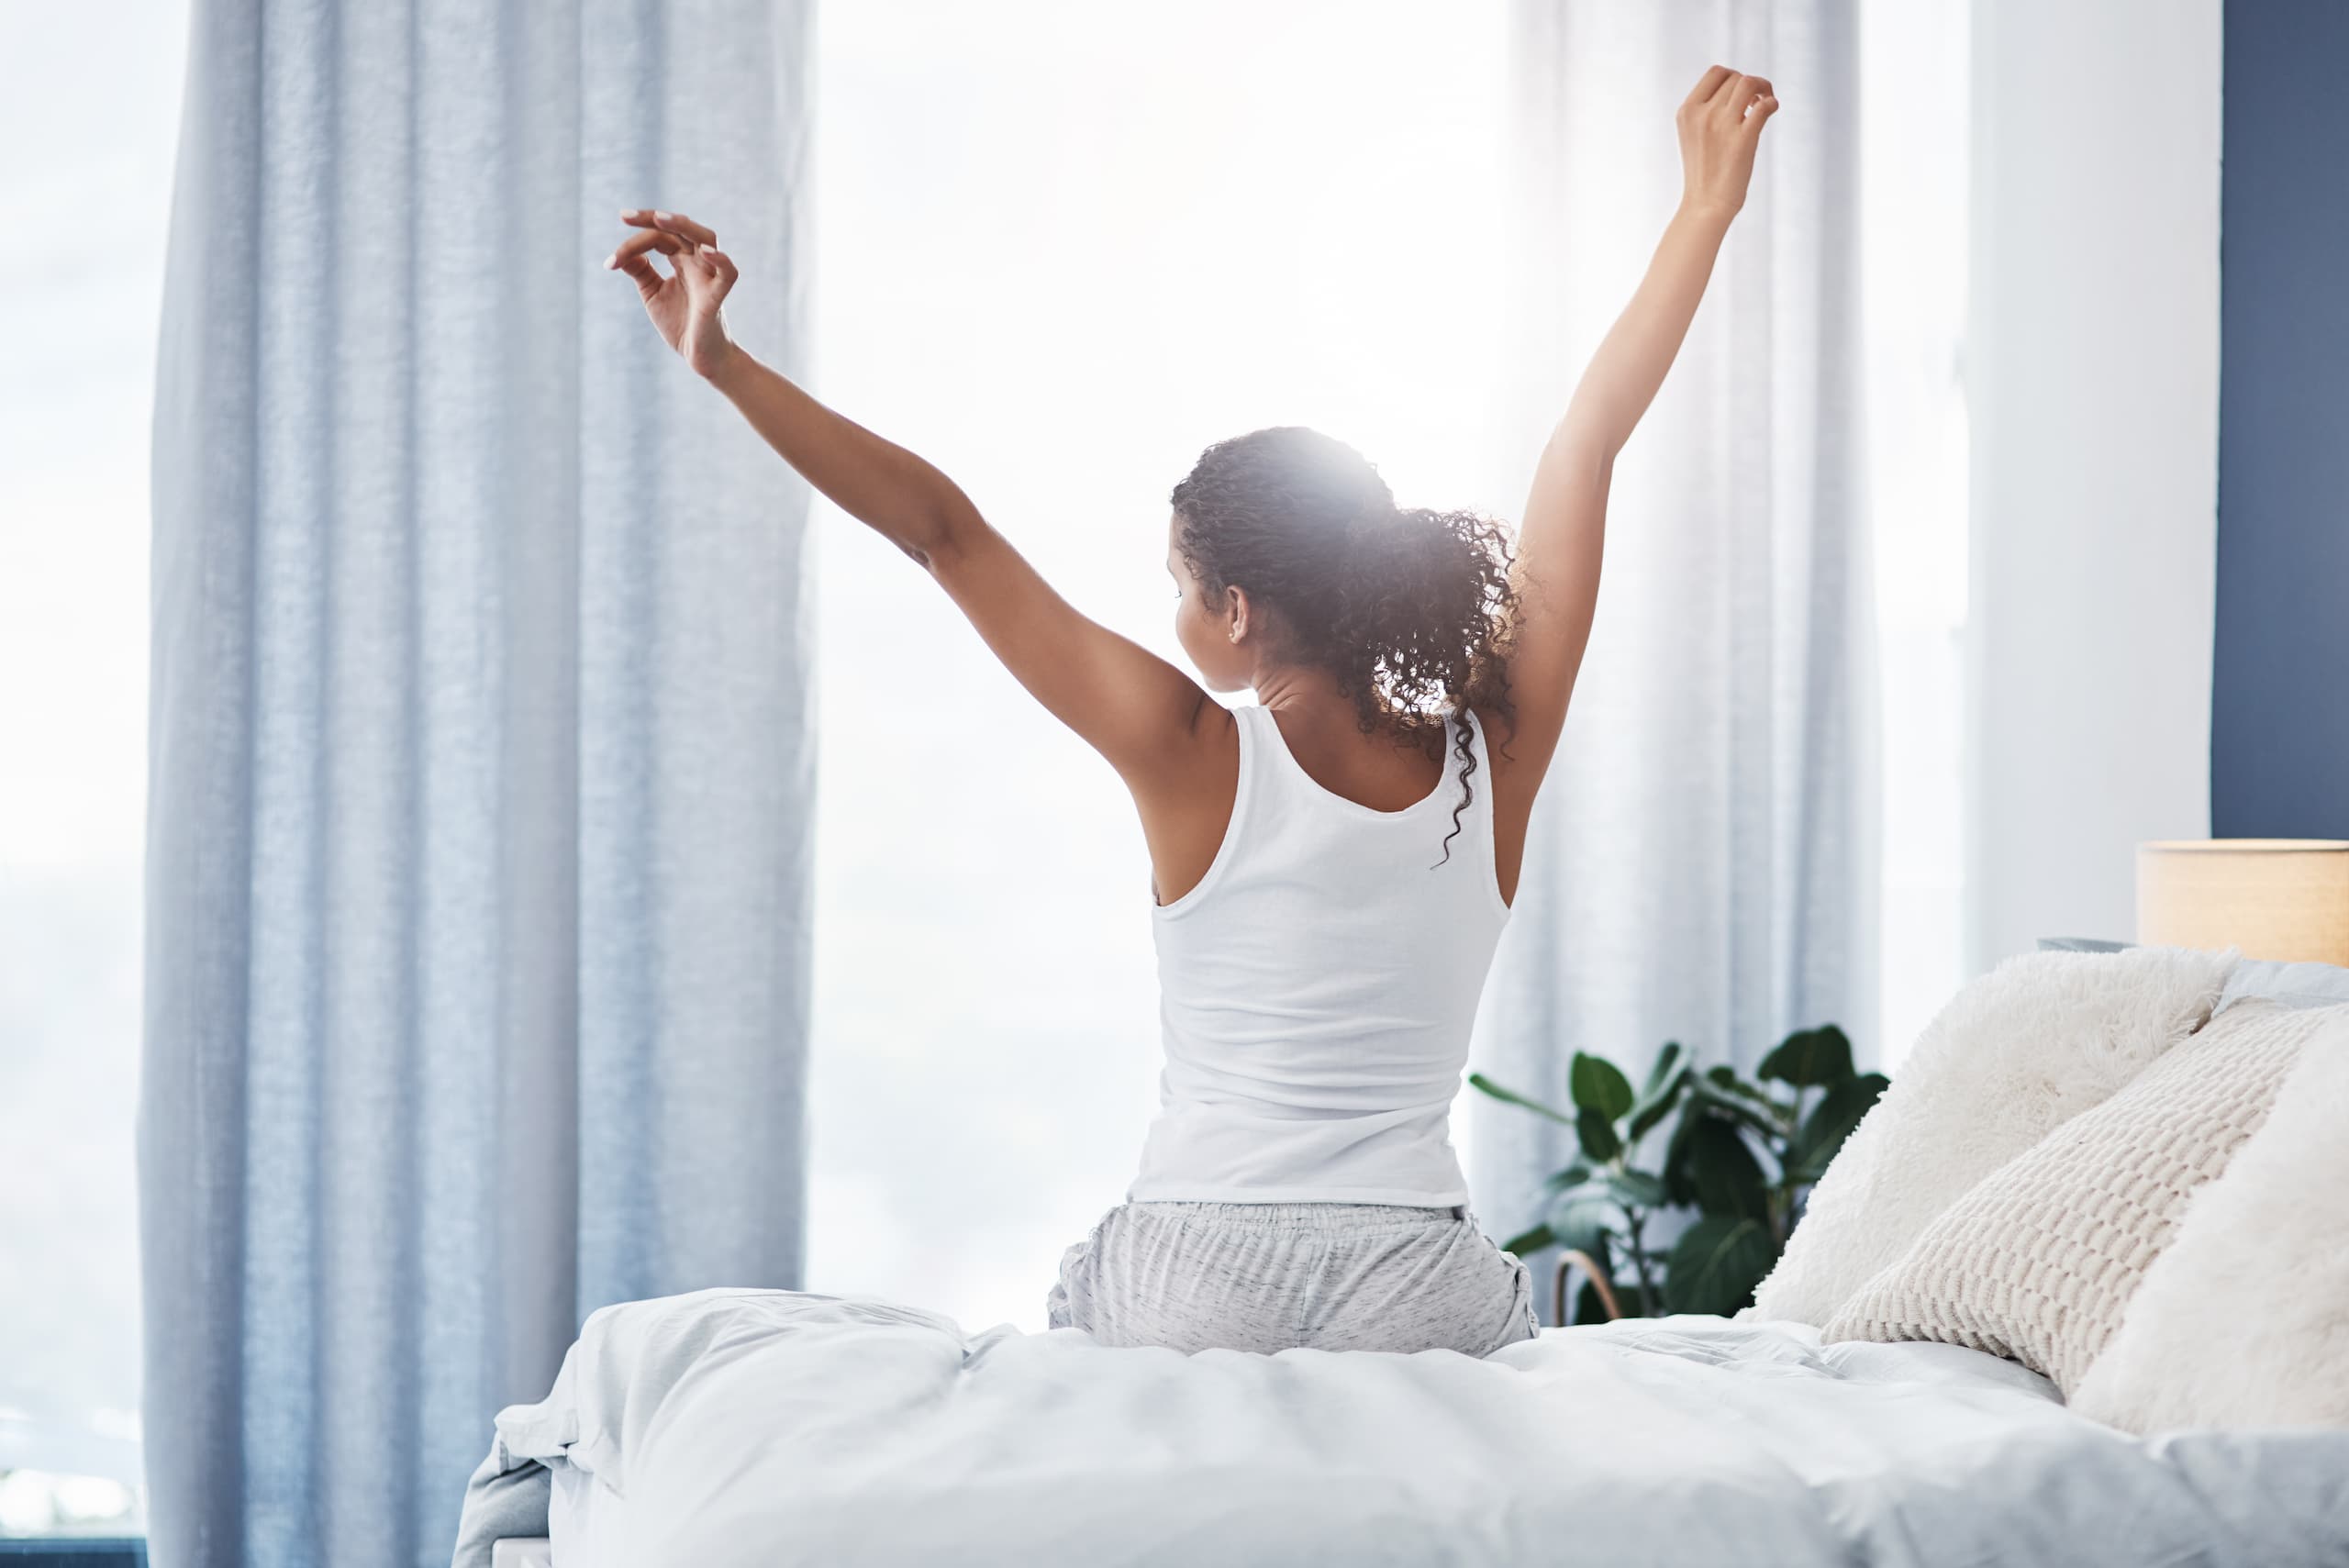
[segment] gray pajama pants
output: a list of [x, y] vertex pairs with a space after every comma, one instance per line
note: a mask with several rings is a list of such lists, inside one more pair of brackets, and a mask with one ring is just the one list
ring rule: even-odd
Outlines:
[[1297, 1347], [1408, 1352], [1443, 1347], [1476, 1357], [1539, 1332], [1524, 1262], [1497, 1250], [1465, 1209], [1349, 1204], [1128, 1203], [1105, 1216], [1086, 1240], [1067, 1250], [1048, 1303], [1051, 1327], [1084, 1329], [1103, 1344], [1166, 1346], [1188, 1353], [1216, 1347], [1266, 1353]]

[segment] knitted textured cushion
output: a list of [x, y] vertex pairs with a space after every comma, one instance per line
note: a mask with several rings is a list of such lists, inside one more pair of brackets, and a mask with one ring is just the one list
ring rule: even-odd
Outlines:
[[2112, 1335], [2132, 1294], [2169, 1239], [2193, 1191], [2218, 1175], [2263, 1119], [2323, 1015], [2250, 1001], [2229, 1009], [2152, 1064], [2106, 1102], [2070, 1119], [1979, 1183], [1924, 1230], [1904, 1255], [1872, 1278], [1823, 1328], [1824, 1340], [1933, 1340], [1960, 1344], [2008, 1357], [2050, 1377], [2068, 1396]]
[[2062, 1123], [2104, 1102], [2208, 1022], [2236, 958], [2232, 954], [2143, 948], [2114, 955], [2054, 952], [2018, 955], [1960, 990], [1918, 1040], [1882, 1097], [1861, 1121], [1816, 1186], [1778, 1263], [1758, 1291], [1753, 1315], [1822, 1327], [1877, 1273], [1898, 1260], [1937, 1218], [2005, 1162], [2032, 1148]]

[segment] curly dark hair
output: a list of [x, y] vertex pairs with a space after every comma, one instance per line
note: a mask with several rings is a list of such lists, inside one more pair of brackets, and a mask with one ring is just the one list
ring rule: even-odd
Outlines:
[[1464, 715], [1472, 706], [1515, 722], [1508, 688], [1508, 639], [1515, 610], [1508, 543], [1501, 526], [1473, 512], [1399, 507], [1372, 462], [1346, 444], [1304, 427], [1279, 427], [1235, 437], [1209, 446], [1172, 494], [1177, 546], [1215, 608], [1235, 584], [1265, 608], [1283, 658], [1328, 672], [1356, 707], [1364, 734], [1394, 736], [1440, 759], [1447, 733], [1462, 762], [1463, 795], [1443, 843], [1445, 859], [1473, 796], [1475, 760]]

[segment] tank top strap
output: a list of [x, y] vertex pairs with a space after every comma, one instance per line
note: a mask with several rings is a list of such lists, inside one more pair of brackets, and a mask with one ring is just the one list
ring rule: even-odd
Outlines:
[[[1239, 721], [1243, 782], [1252, 773], [1268, 799], [1278, 796], [1296, 802], [1300, 810], [1353, 820], [1397, 823], [1411, 821], [1457, 798], [1464, 765], [1455, 744], [1456, 732], [1447, 725], [1438, 780], [1427, 795], [1408, 806], [1390, 810], [1369, 806], [1335, 793], [1310, 775], [1287, 744], [1270, 708], [1252, 704], [1234, 710]], [[1470, 722], [1471, 752], [1484, 768], [1480, 731]]]

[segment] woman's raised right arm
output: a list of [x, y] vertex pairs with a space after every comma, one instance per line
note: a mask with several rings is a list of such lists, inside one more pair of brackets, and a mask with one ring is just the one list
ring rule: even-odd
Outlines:
[[1596, 351], [1540, 460], [1521, 522], [1515, 569], [1520, 601], [1509, 662], [1509, 687], [1517, 721], [1496, 767], [1497, 800], [1527, 811], [1556, 744], [1594, 620], [1612, 473], [1616, 457], [1660, 389], [1703, 297], [1719, 250], [1746, 195], [1762, 128], [1778, 106], [1769, 81], [1716, 66], [1708, 72], [1678, 110], [1675, 121], [1686, 178], [1683, 197], [1636, 292]]

